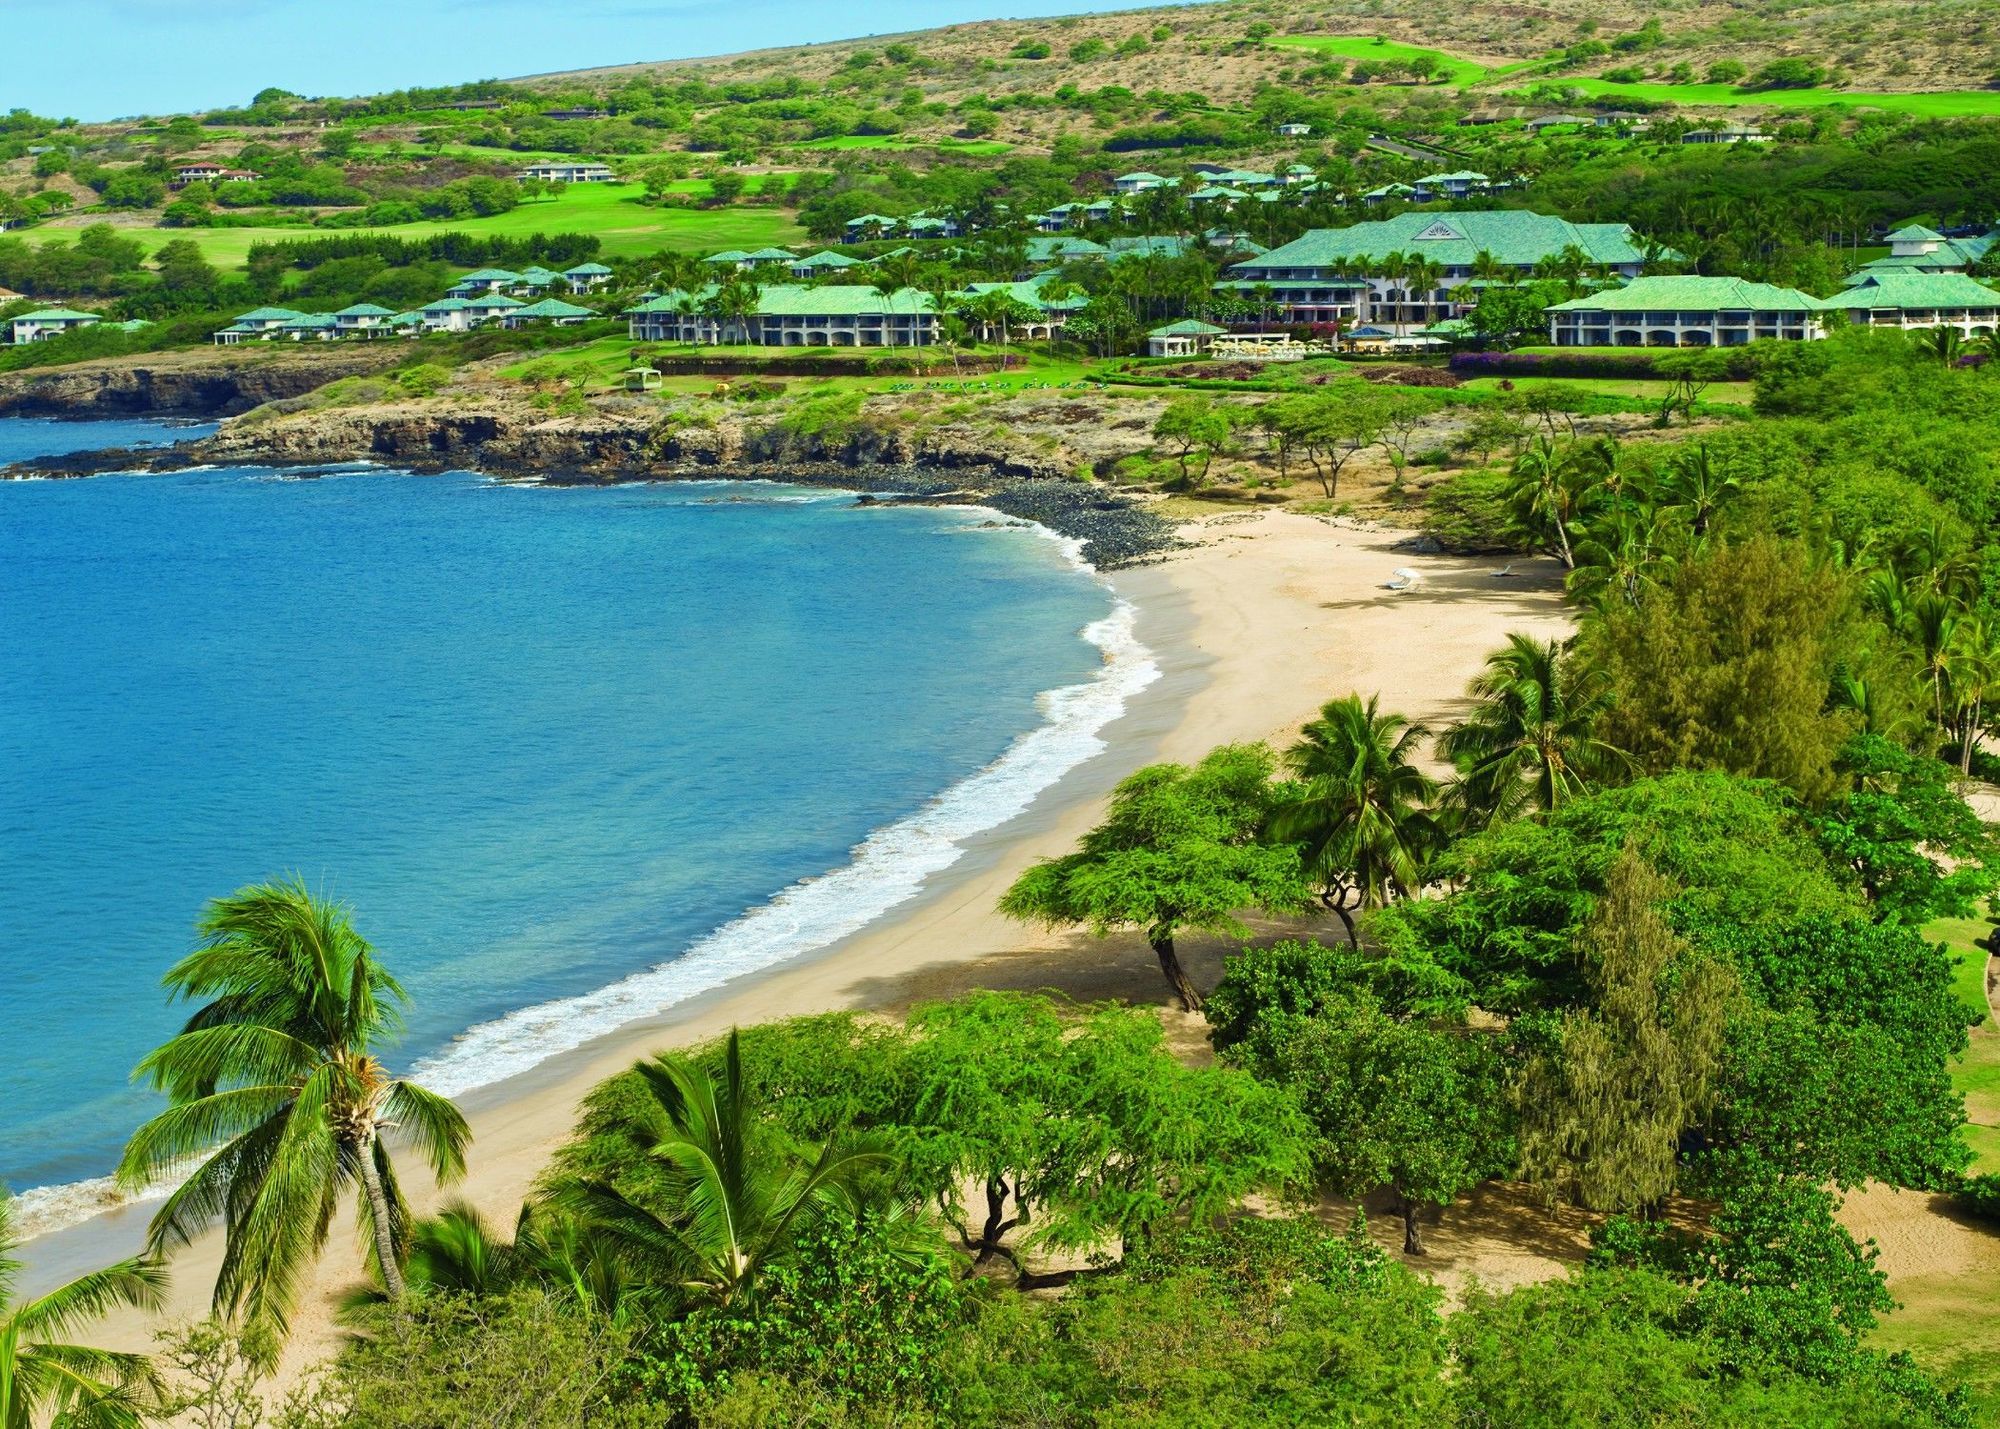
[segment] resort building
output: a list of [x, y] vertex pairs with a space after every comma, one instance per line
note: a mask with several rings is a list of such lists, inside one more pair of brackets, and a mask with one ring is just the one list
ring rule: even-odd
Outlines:
[[462, 298], [503, 291], [523, 284], [523, 275], [507, 270], [488, 268], [465, 274], [448, 290], [448, 296]]
[[[1054, 273], [1045, 273], [1034, 278], [1018, 282], [977, 282], [954, 296], [961, 300], [974, 300], [992, 293], [1000, 293], [1036, 315], [1008, 321], [1006, 335], [1031, 340], [1050, 340], [1063, 329], [1070, 315], [1087, 304], [1088, 296], [1080, 292], [1054, 299], [1046, 297], [1046, 289], [1055, 279]], [[995, 326], [982, 321], [978, 324], [982, 341], [996, 336]]]
[[1145, 338], [1147, 355], [1153, 357], [1186, 357], [1209, 351], [1217, 338], [1226, 334], [1226, 329], [1199, 320], [1186, 319], [1150, 330]]
[[179, 188], [193, 182], [226, 182], [243, 183], [260, 181], [264, 176], [254, 171], [235, 169], [219, 164], [206, 162], [198, 162], [181, 166], [176, 171], [174, 187]]
[[802, 258], [794, 259], [789, 268], [790, 276], [803, 281], [865, 265], [859, 260], [832, 250], [824, 250]]
[[234, 345], [248, 339], [261, 339], [272, 335], [285, 323], [299, 318], [305, 315], [294, 310], [275, 307], [261, 307], [238, 317], [230, 324], [212, 335], [213, 342], [218, 345]]
[[1291, 122], [1278, 124], [1276, 131], [1281, 137], [1298, 138], [1309, 136], [1312, 131], [1312, 125], [1308, 123]]
[[1626, 285], [1552, 305], [1548, 311], [1551, 342], [1559, 346], [1676, 347], [1740, 346], [1759, 339], [1807, 340], [1825, 336], [1820, 301], [1802, 292], [1730, 277], [1658, 276], [1637, 278]]
[[560, 276], [567, 284], [572, 293], [585, 293], [597, 290], [609, 282], [614, 276], [613, 270], [607, 266], [593, 262], [588, 262], [565, 269]]
[[1032, 266], [1037, 266], [1067, 262], [1081, 259], [1105, 257], [1109, 250], [1105, 245], [1084, 238], [1050, 236], [1035, 236], [1026, 241], [1027, 262]]
[[1773, 136], [1762, 130], [1751, 126], [1727, 125], [1710, 128], [1693, 130], [1681, 135], [1682, 144], [1729, 144], [1770, 142]]
[[467, 332], [477, 323], [470, 314], [471, 300], [453, 296], [423, 306], [418, 312], [424, 332]]
[[1144, 170], [1117, 176], [1112, 183], [1113, 191], [1119, 194], [1136, 194], [1160, 188], [1168, 183], [1164, 177]]
[[1472, 195], [1489, 191], [1493, 185], [1488, 175], [1475, 171], [1455, 171], [1419, 177], [1412, 186], [1415, 201], [1421, 203], [1441, 200], [1460, 200]]
[[2000, 293], [1961, 273], [1887, 272], [1867, 275], [1841, 293], [1822, 301], [1824, 310], [1843, 312], [1850, 323], [1906, 329], [1952, 328], [1967, 337], [2000, 332]]
[[704, 343], [742, 343], [781, 347], [893, 347], [930, 345], [938, 339], [938, 315], [929, 294], [907, 287], [890, 296], [863, 285], [783, 286], [761, 289], [751, 314], [726, 317], [705, 310], [716, 289], [663, 295], [627, 311], [630, 337], [636, 341]]
[[1869, 274], [1899, 272], [1942, 273], [1963, 273], [1980, 263], [2000, 238], [2000, 229], [1978, 236], [1949, 238], [1923, 225], [1911, 224], [1902, 227], [1886, 236], [1891, 250], [1888, 255], [1865, 264], [1848, 281], [1855, 284]]
[[545, 182], [578, 183], [612, 182], [616, 177], [610, 167], [600, 162], [560, 161], [547, 161], [529, 164], [517, 173], [517, 179], [531, 179]]
[[517, 299], [499, 293], [490, 293], [462, 300], [462, 310], [469, 326], [475, 326], [497, 318], [501, 318], [521, 308], [523, 304]]
[[342, 309], [333, 314], [338, 336], [373, 336], [386, 330], [384, 324], [396, 315], [392, 310], [365, 303]]
[[[1311, 230], [1292, 242], [1229, 266], [1226, 285], [1239, 291], [1268, 289], [1280, 320], [1290, 323], [1369, 323], [1400, 331], [1425, 327], [1468, 311], [1477, 290], [1455, 291], [1476, 279], [1512, 281], [1532, 276], [1538, 264], [1570, 254], [1585, 268], [1620, 277], [1637, 277], [1647, 261], [1636, 233], [1626, 224], [1578, 224], [1528, 211], [1506, 211], [1413, 212], [1343, 228]], [[1435, 284], [1418, 288], [1404, 275], [1378, 272], [1393, 253], [1428, 265]]]
[[318, 341], [331, 341], [341, 335], [339, 320], [333, 314], [303, 314], [278, 326], [271, 336], [297, 342], [309, 340]]
[[593, 310], [555, 298], [545, 298], [535, 303], [517, 307], [499, 315], [499, 325], [506, 328], [519, 328], [534, 322], [548, 322], [555, 326], [572, 326], [598, 316]]
[[101, 320], [100, 315], [66, 308], [55, 307], [35, 310], [14, 317], [8, 321], [11, 342], [18, 344], [39, 341], [98, 324]]
[[844, 225], [845, 234], [849, 242], [864, 238], [888, 236], [897, 230], [899, 221], [895, 218], [871, 212], [849, 220]]

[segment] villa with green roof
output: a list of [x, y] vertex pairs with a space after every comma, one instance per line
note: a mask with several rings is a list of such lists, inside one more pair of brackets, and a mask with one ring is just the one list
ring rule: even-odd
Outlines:
[[1863, 274], [1860, 281], [1822, 303], [1826, 310], [1843, 312], [1851, 323], [1908, 330], [1948, 327], [1967, 337], [1991, 335], [2000, 330], [2000, 293], [1962, 273], [1891, 272]]
[[466, 298], [486, 293], [498, 292], [521, 285], [524, 275], [503, 269], [485, 268], [463, 275], [448, 291], [448, 297]]
[[1887, 235], [1891, 252], [1864, 265], [1848, 281], [1853, 284], [1872, 274], [1899, 272], [1938, 273], [1964, 273], [1978, 264], [2000, 239], [2000, 228], [1976, 237], [1949, 238], [1925, 226], [1911, 223]]
[[1178, 357], [1191, 356], [1210, 349], [1216, 338], [1225, 335], [1226, 329], [1200, 320], [1185, 319], [1150, 330], [1146, 335], [1147, 356], [1155, 357]]
[[235, 345], [247, 339], [263, 339], [273, 335], [283, 324], [304, 316], [300, 312], [284, 308], [267, 306], [258, 308], [239, 316], [229, 325], [212, 334], [212, 341], [218, 345]]
[[10, 341], [19, 344], [42, 340], [94, 325], [101, 321], [100, 315], [67, 308], [54, 307], [39, 309], [18, 315], [9, 320]]
[[594, 291], [609, 282], [614, 275], [612, 269], [605, 265], [593, 262], [586, 262], [567, 269], [560, 275], [573, 293], [585, 293]]
[[938, 315], [931, 295], [910, 287], [887, 296], [871, 286], [838, 284], [815, 287], [776, 285], [760, 290], [753, 313], [725, 318], [707, 310], [714, 286], [692, 293], [669, 293], [626, 311], [630, 336], [633, 341], [696, 343], [742, 343], [779, 347], [891, 347], [931, 345], [938, 338]]
[[338, 334], [342, 336], [372, 336], [389, 319], [395, 315], [393, 311], [379, 306], [364, 303], [354, 305], [337, 311], [333, 316]]
[[[1056, 273], [1048, 272], [1020, 282], [974, 282], [955, 296], [962, 300], [972, 300], [997, 292], [1035, 313], [1037, 317], [1008, 322], [1008, 334], [1032, 341], [1050, 339], [1063, 329], [1070, 315], [1088, 304], [1088, 295], [1078, 291], [1057, 299], [1046, 296], [1046, 289], [1056, 278]], [[988, 324], [980, 322], [981, 339], [993, 336]]]
[[1136, 194], [1159, 188], [1166, 184], [1167, 180], [1161, 176], [1147, 171], [1137, 171], [1115, 177], [1112, 183], [1113, 191], [1120, 194]]
[[543, 299], [535, 303], [516, 307], [501, 314], [498, 320], [499, 325], [506, 328], [519, 328], [534, 322], [548, 322], [555, 326], [572, 326], [598, 316], [591, 309], [551, 297]]
[[823, 250], [802, 258], [796, 258], [790, 263], [789, 272], [792, 277], [802, 280], [809, 280], [826, 274], [864, 266], [861, 260], [830, 250]]
[[[1529, 211], [1412, 212], [1342, 228], [1311, 230], [1287, 244], [1228, 266], [1226, 286], [1242, 291], [1269, 289], [1279, 320], [1288, 323], [1370, 323], [1402, 333], [1462, 314], [1476, 289], [1461, 295], [1453, 291], [1490, 267], [1495, 276], [1527, 279], [1540, 264], [1573, 250], [1583, 264], [1609, 276], [1637, 277], [1647, 261], [1639, 238], [1627, 224], [1579, 224]], [[1393, 253], [1428, 261], [1438, 273], [1436, 286], [1417, 291], [1399, 277], [1375, 276], [1378, 266]]]
[[1559, 346], [1677, 347], [1740, 346], [1759, 339], [1806, 340], [1825, 336], [1821, 301], [1802, 292], [1732, 277], [1657, 276], [1637, 278], [1625, 285], [1552, 305], [1548, 310], [1551, 342]]

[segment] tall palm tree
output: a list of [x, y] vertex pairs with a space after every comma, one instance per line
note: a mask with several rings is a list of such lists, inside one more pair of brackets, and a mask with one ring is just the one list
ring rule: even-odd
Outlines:
[[404, 993], [351, 923], [346, 908], [315, 896], [297, 879], [248, 887], [208, 905], [198, 926], [203, 941], [164, 978], [176, 998], [205, 1001], [176, 1036], [145, 1057], [134, 1074], [167, 1094], [172, 1105], [133, 1134], [118, 1168], [122, 1184], [141, 1188], [200, 1159], [192, 1174], [166, 1199], [148, 1229], [151, 1252], [187, 1243], [219, 1217], [226, 1242], [213, 1296], [216, 1312], [283, 1332], [306, 1272], [324, 1247], [338, 1203], [355, 1186], [371, 1254], [391, 1298], [401, 1299], [408, 1216], [383, 1133], [392, 1127], [421, 1154], [441, 1183], [462, 1174], [470, 1131], [450, 1101], [387, 1072], [375, 1049], [398, 1029]]
[[806, 1231], [829, 1217], [853, 1212], [858, 1183], [890, 1158], [873, 1139], [829, 1140], [809, 1162], [784, 1155], [760, 1133], [758, 1113], [745, 1093], [738, 1037], [731, 1031], [720, 1081], [691, 1060], [664, 1054], [635, 1068], [651, 1096], [645, 1111], [649, 1153], [663, 1168], [669, 1185], [659, 1209], [638, 1203], [607, 1183], [585, 1182], [559, 1188], [553, 1200], [576, 1215], [644, 1280], [725, 1306], [754, 1296], [764, 1269], [793, 1257]]
[[1612, 702], [1607, 679], [1559, 642], [1516, 633], [1487, 660], [1485, 671], [1472, 682], [1469, 693], [1479, 703], [1468, 719], [1443, 733], [1438, 750], [1461, 770], [1455, 797], [1474, 818], [1506, 818], [1529, 806], [1547, 813], [1586, 790], [1590, 782], [1611, 776], [1630, 765], [1627, 755], [1596, 736], [1596, 727]]
[[1686, 511], [1692, 535], [1698, 540], [1706, 536], [1717, 513], [1738, 491], [1740, 484], [1735, 477], [1724, 474], [1715, 463], [1709, 442], [1703, 440], [1685, 446], [1676, 454], [1659, 488], [1662, 507]]
[[26, 1429], [32, 1424], [58, 1422], [70, 1429], [136, 1429], [158, 1398], [159, 1386], [146, 1357], [69, 1343], [63, 1338], [119, 1305], [152, 1310], [160, 1305], [166, 1280], [164, 1268], [150, 1259], [132, 1259], [92, 1272], [32, 1299], [15, 1302], [12, 1293], [21, 1264], [11, 1254], [17, 1245], [11, 1230], [11, 1199], [0, 1191], [0, 1427]]
[[1517, 455], [1510, 470], [1510, 495], [1519, 519], [1542, 537], [1546, 547], [1561, 560], [1565, 568], [1572, 571], [1577, 563], [1569, 532], [1580, 500], [1571, 448], [1560, 446], [1546, 436], [1540, 436]]
[[1304, 871], [1322, 888], [1322, 902], [1342, 919], [1352, 945], [1357, 940], [1352, 912], [1379, 907], [1398, 896], [1412, 896], [1423, 884], [1423, 866], [1436, 840], [1438, 829], [1425, 807], [1436, 796], [1436, 784], [1414, 764], [1414, 751], [1426, 732], [1397, 713], [1380, 713], [1377, 700], [1352, 695], [1325, 704], [1318, 719], [1308, 723], [1284, 759], [1298, 782], [1283, 792], [1269, 819], [1270, 837], [1303, 846]]

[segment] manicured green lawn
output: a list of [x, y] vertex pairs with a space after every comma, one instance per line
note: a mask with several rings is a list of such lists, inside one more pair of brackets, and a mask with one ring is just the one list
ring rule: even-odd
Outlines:
[[[556, 198], [526, 202], [505, 214], [445, 221], [429, 221], [378, 229], [323, 229], [283, 226], [211, 229], [122, 228], [121, 235], [144, 243], [151, 251], [174, 239], [193, 239], [217, 265], [240, 266], [254, 243], [364, 233], [412, 239], [448, 232], [519, 238], [536, 234], [581, 233], [598, 236], [605, 256], [634, 256], [664, 249], [696, 252], [784, 245], [803, 237], [803, 230], [788, 213], [775, 208], [740, 206], [711, 209], [660, 208], [638, 202], [644, 190], [637, 184], [573, 184]], [[32, 241], [75, 238], [75, 229], [43, 227], [20, 232]], [[705, 187], [705, 181], [687, 180], [687, 184]]]
[[1272, 40], [1273, 44], [1311, 50], [1326, 56], [1356, 61], [1389, 59], [1406, 62], [1429, 55], [1440, 63], [1440, 72], [1449, 83], [1462, 86], [1475, 83], [1489, 74], [1484, 67], [1440, 51], [1362, 36], [1288, 36]]
[[[805, 377], [780, 376], [774, 380], [815, 392], [863, 390], [880, 393], [915, 389], [967, 390], [975, 394], [1005, 394], [1031, 383], [1041, 387], [1082, 381], [1091, 376], [1101, 364], [1068, 356], [1050, 357], [1035, 348], [1013, 347], [1008, 354], [1025, 360], [1023, 366], [1001, 373], [954, 374], [944, 353], [933, 354], [945, 370], [926, 376], [869, 373], [864, 369], [871, 358], [884, 355], [885, 349], [835, 350], [833, 375]], [[636, 346], [659, 356], [707, 353], [734, 359], [762, 357], [780, 361], [795, 360], [809, 353], [814, 361], [828, 361], [829, 349], [778, 348], [731, 345], [697, 347], [683, 344], [635, 343], [627, 337], [613, 336], [569, 348], [534, 353], [500, 370], [503, 377], [518, 378], [531, 366], [569, 378], [582, 377], [589, 389], [616, 387], [621, 374], [632, 365], [631, 354]], [[713, 391], [724, 379], [711, 375], [667, 375], [660, 390], [672, 395], [698, 394]], [[960, 349], [963, 356], [991, 355], [997, 348]]]
[[1694, 84], [1616, 83], [1600, 79], [1565, 77], [1562, 82], [1589, 95], [1669, 102], [1687, 106], [1728, 106], [1764, 109], [1803, 108], [1836, 105], [1870, 108], [1930, 119], [2000, 116], [2000, 91], [1945, 91], [1926, 93], [1878, 93], [1828, 89], [1748, 90], [1726, 85]]
[[[1578, 388], [1597, 394], [1638, 399], [1657, 400], [1668, 395], [1674, 384], [1665, 381], [1646, 379], [1529, 377], [1505, 378], [1483, 377], [1471, 379], [1462, 384], [1462, 390], [1477, 391], [1507, 390], [1500, 387], [1502, 380], [1509, 382], [1512, 390], [1527, 390], [1540, 386], [1556, 385], [1568, 388]], [[1749, 405], [1754, 398], [1755, 384], [1747, 382], [1717, 382], [1705, 389], [1701, 399], [1704, 404]]]
[[904, 136], [892, 135], [863, 135], [859, 136], [835, 136], [802, 142], [791, 147], [804, 150], [876, 150], [896, 152], [923, 149], [977, 155], [995, 155], [1010, 152], [1013, 146], [1003, 141], [993, 140], [970, 140], [951, 138], [934, 141], [914, 141]]

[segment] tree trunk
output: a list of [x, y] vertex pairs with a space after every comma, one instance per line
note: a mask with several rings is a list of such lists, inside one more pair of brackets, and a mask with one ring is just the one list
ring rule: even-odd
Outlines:
[[374, 1157], [377, 1141], [372, 1131], [360, 1148], [359, 1158], [365, 1194], [369, 1203], [371, 1230], [385, 1292], [391, 1302], [401, 1302], [406, 1296], [406, 1285], [395, 1251], [388, 1199]]
[[993, 1178], [986, 1182], [985, 1191], [987, 1206], [987, 1213], [973, 1264], [976, 1268], [992, 1257], [1000, 1247], [1000, 1239], [1010, 1224], [1003, 1220], [1008, 1190], [1005, 1180]]
[[1418, 1218], [1419, 1204], [1409, 1196], [1403, 1194], [1400, 1198], [1404, 1233], [1404, 1253], [1409, 1256], [1421, 1256], [1427, 1254], [1421, 1243]]
[[1172, 934], [1155, 934], [1149, 940], [1166, 980], [1186, 1012], [1199, 1012], [1202, 1007], [1202, 1000], [1180, 964]]

